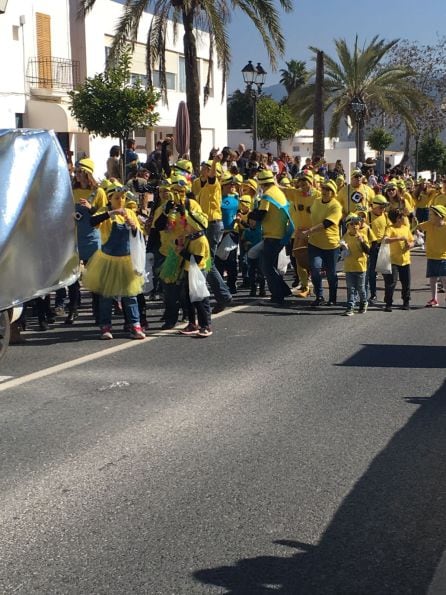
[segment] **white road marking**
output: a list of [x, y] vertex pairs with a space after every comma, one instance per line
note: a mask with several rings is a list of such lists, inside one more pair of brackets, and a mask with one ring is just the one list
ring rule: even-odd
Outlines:
[[4, 382], [14, 377], [10, 376], [0, 376], [0, 383], [3, 382]]
[[[176, 334], [179, 329], [173, 329], [169, 331], [164, 331], [150, 336], [143, 340], [134, 340], [108, 348], [102, 350], [95, 353], [80, 357], [76, 359], [65, 362], [19, 377], [0, 383], [0, 393], [29, 382], [40, 379], [89, 362], [103, 358], [116, 353], [142, 345], [144, 345], [167, 334]], [[252, 306], [254, 304], [246, 304], [239, 306], [229, 308], [211, 318], [215, 319], [219, 318], [236, 311]]]

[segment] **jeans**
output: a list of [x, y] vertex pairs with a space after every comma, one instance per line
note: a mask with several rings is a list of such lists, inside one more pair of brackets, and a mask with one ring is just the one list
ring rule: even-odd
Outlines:
[[232, 296], [229, 289], [217, 269], [214, 261], [216, 250], [222, 238], [224, 229], [222, 221], [213, 221], [209, 223], [206, 234], [209, 244], [212, 261], [212, 265], [207, 276], [207, 280], [218, 304], [223, 304], [231, 302]]
[[[125, 310], [125, 319], [132, 326], [140, 323], [138, 301], [136, 296], [130, 297], [122, 297], [121, 299], [123, 307]], [[99, 296], [99, 325], [103, 327], [112, 326], [112, 316], [113, 298], [111, 297]]]
[[260, 264], [260, 258], [254, 259], [248, 258], [248, 272], [250, 287], [251, 291], [255, 291], [257, 283], [259, 283], [259, 289], [264, 292], [265, 284], [265, 280]]
[[366, 279], [366, 287], [368, 291], [370, 297], [376, 297], [376, 281], [377, 277], [376, 270], [376, 266], [380, 245], [375, 243], [370, 249]]
[[366, 291], [365, 286], [366, 272], [346, 272], [347, 298], [347, 309], [353, 310], [357, 296], [359, 297], [360, 305], [365, 304], [366, 300]]
[[399, 277], [402, 286], [401, 295], [404, 304], [407, 305], [410, 300], [410, 286], [411, 280], [410, 265], [405, 265], [401, 266], [392, 264], [392, 274], [383, 274], [385, 285], [385, 303], [388, 307], [392, 306], [393, 300], [393, 295]]
[[318, 299], [323, 298], [323, 292], [321, 272], [321, 268], [324, 267], [329, 288], [329, 301], [336, 302], [337, 296], [337, 292], [338, 280], [336, 272], [336, 266], [339, 256], [339, 248], [331, 249], [321, 249], [309, 243], [308, 248], [309, 261], [312, 280], [315, 294]]
[[428, 221], [429, 217], [429, 208], [416, 208], [416, 217], [419, 223], [420, 223]]
[[291, 290], [277, 270], [278, 258], [279, 254], [283, 247], [282, 241], [280, 239], [264, 238], [264, 244], [261, 259], [261, 264], [271, 295], [271, 299], [274, 301], [283, 301], [283, 299], [291, 294]]

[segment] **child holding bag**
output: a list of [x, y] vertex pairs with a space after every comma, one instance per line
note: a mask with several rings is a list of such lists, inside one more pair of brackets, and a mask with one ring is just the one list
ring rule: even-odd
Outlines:
[[212, 335], [211, 322], [211, 311], [209, 294], [198, 301], [191, 301], [191, 297], [189, 291], [189, 272], [192, 276], [192, 267], [197, 265], [204, 277], [211, 264], [211, 260], [209, 243], [206, 237], [206, 230], [209, 222], [203, 213], [196, 211], [186, 211], [186, 217], [185, 236], [176, 240], [176, 249], [179, 255], [183, 260], [184, 270], [184, 274], [182, 282], [182, 290], [184, 298], [184, 303], [187, 307], [188, 325], [183, 329], [179, 331], [181, 335], [194, 336], [202, 338], [206, 338]]
[[383, 274], [385, 285], [385, 303], [384, 312], [392, 312], [393, 297], [396, 284], [399, 278], [402, 288], [401, 294], [403, 302], [402, 310], [409, 310], [410, 294], [410, 280], [411, 282], [410, 267], [411, 260], [410, 249], [414, 246], [413, 237], [409, 228], [405, 223], [406, 216], [404, 211], [400, 209], [391, 209], [387, 215], [392, 225], [387, 228], [383, 241], [390, 245], [390, 255], [392, 272], [389, 274]]

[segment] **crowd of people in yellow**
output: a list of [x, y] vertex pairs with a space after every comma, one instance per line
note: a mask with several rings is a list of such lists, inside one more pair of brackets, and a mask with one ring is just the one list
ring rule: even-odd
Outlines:
[[[148, 170], [135, 165], [124, 184], [117, 178], [108, 178], [99, 184], [94, 177], [94, 163], [88, 158], [80, 159], [74, 170], [74, 191], [79, 252], [85, 268], [82, 283], [93, 295], [93, 313], [104, 339], [112, 339], [112, 308], [122, 307], [126, 326], [132, 338], [143, 339], [147, 330], [146, 295], [162, 294], [164, 305], [163, 330], [173, 329], [181, 318], [188, 323], [179, 333], [204, 338], [212, 335], [211, 316], [230, 305], [240, 286], [248, 288], [250, 297], [271, 295], [267, 305], [284, 306], [289, 295], [311, 299], [309, 306], [314, 309], [337, 304], [338, 272], [346, 273], [347, 297], [344, 314], [365, 313], [369, 305], [377, 305], [377, 273], [382, 273], [385, 285], [383, 311], [392, 312], [397, 281], [401, 283], [402, 309], [410, 309], [411, 278], [410, 273], [411, 251], [415, 244], [426, 249], [427, 273], [432, 291], [427, 307], [438, 307], [438, 289], [446, 285], [446, 180], [439, 185], [407, 176], [391, 176], [384, 185], [377, 185], [375, 176], [356, 168], [348, 181], [341, 173], [330, 177], [317, 173], [318, 167], [308, 163], [292, 177], [285, 170], [278, 172], [267, 166], [240, 167], [214, 150], [195, 178], [191, 162], [186, 159], [167, 165], [158, 179], [153, 181]], [[80, 303], [80, 286], [78, 282], [69, 288], [68, 314], [64, 323], [74, 324]], [[283, 278], [290, 262], [294, 277], [291, 288]], [[328, 283], [328, 299], [324, 298], [323, 277]], [[209, 287], [216, 302], [211, 312]], [[56, 296], [60, 308], [64, 296]]]

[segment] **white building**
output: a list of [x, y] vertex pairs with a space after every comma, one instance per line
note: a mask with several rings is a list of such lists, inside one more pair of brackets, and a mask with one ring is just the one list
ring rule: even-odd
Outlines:
[[[123, 0], [97, 0], [95, 7], [84, 20], [78, 18], [79, 0], [0, 0], [0, 50], [2, 57], [0, 64], [0, 128], [28, 127], [55, 129], [64, 150], [72, 150], [76, 159], [86, 153], [97, 163], [97, 176], [102, 177], [111, 144], [117, 144], [115, 139], [94, 138], [79, 130], [76, 122], [70, 114], [68, 92], [84, 79], [104, 70], [107, 48], [111, 46], [114, 29], [122, 10]], [[168, 35], [168, 49], [166, 57], [168, 93], [168, 106], [160, 102], [155, 109], [161, 114], [159, 124], [153, 131], [135, 130], [138, 151], [143, 159], [166, 134], [174, 132], [178, 103], [185, 100], [185, 74], [181, 27], [179, 27], [177, 40], [174, 44], [172, 34]], [[197, 33], [197, 43], [201, 88], [202, 157], [206, 159], [211, 147], [227, 145], [226, 112], [226, 99], [222, 103], [221, 71], [213, 64], [209, 102], [203, 107], [203, 88], [206, 81], [209, 52], [209, 37], [203, 33]], [[132, 64], [132, 75], [144, 78], [146, 74], [145, 59], [145, 41], [152, 16], [146, 12], [142, 18]]]
[[[94, 8], [87, 16], [85, 20], [77, 18], [78, 0], [69, 0], [71, 11], [71, 36], [73, 57], [79, 62], [81, 80], [104, 70], [107, 50], [112, 44], [113, 33], [122, 10], [122, 0], [97, 0]], [[179, 103], [186, 100], [185, 89], [185, 67], [182, 41], [183, 37], [182, 27], [179, 27], [176, 43], [174, 43], [172, 30], [168, 31], [166, 61], [168, 96], [168, 106], [159, 101], [156, 109], [160, 114], [159, 125], [153, 130], [135, 130], [137, 145], [136, 149], [143, 159], [155, 148], [156, 141], [164, 139], [166, 134], [174, 132], [177, 113]], [[207, 34], [199, 32], [197, 36], [197, 50], [199, 61], [201, 96], [201, 109], [202, 157], [206, 159], [213, 146], [225, 146], [227, 139], [226, 110], [226, 100], [222, 101], [221, 72], [214, 63], [211, 81], [210, 96], [205, 107], [203, 104], [203, 88], [206, 82], [209, 52], [209, 39]], [[141, 20], [132, 63], [132, 77], [140, 77], [144, 82], [146, 75], [146, 48], [145, 44], [152, 16], [149, 12], [145, 12]], [[110, 145], [119, 143], [110, 139], [92, 138], [84, 135], [79, 138], [77, 151], [86, 153], [97, 163], [105, 163], [109, 153]], [[153, 78], [156, 86], [156, 71]]]
[[2, 0], [4, 12], [0, 12], [0, 54], [3, 58], [0, 62], [0, 128], [25, 127], [55, 129], [64, 148], [68, 149], [70, 133], [77, 131], [77, 126], [72, 120], [67, 109], [66, 94], [67, 90], [73, 88], [76, 74], [76, 67], [71, 58], [68, 6], [67, 1], [49, 2], [45, 0], [18, 0], [6, 2]]

